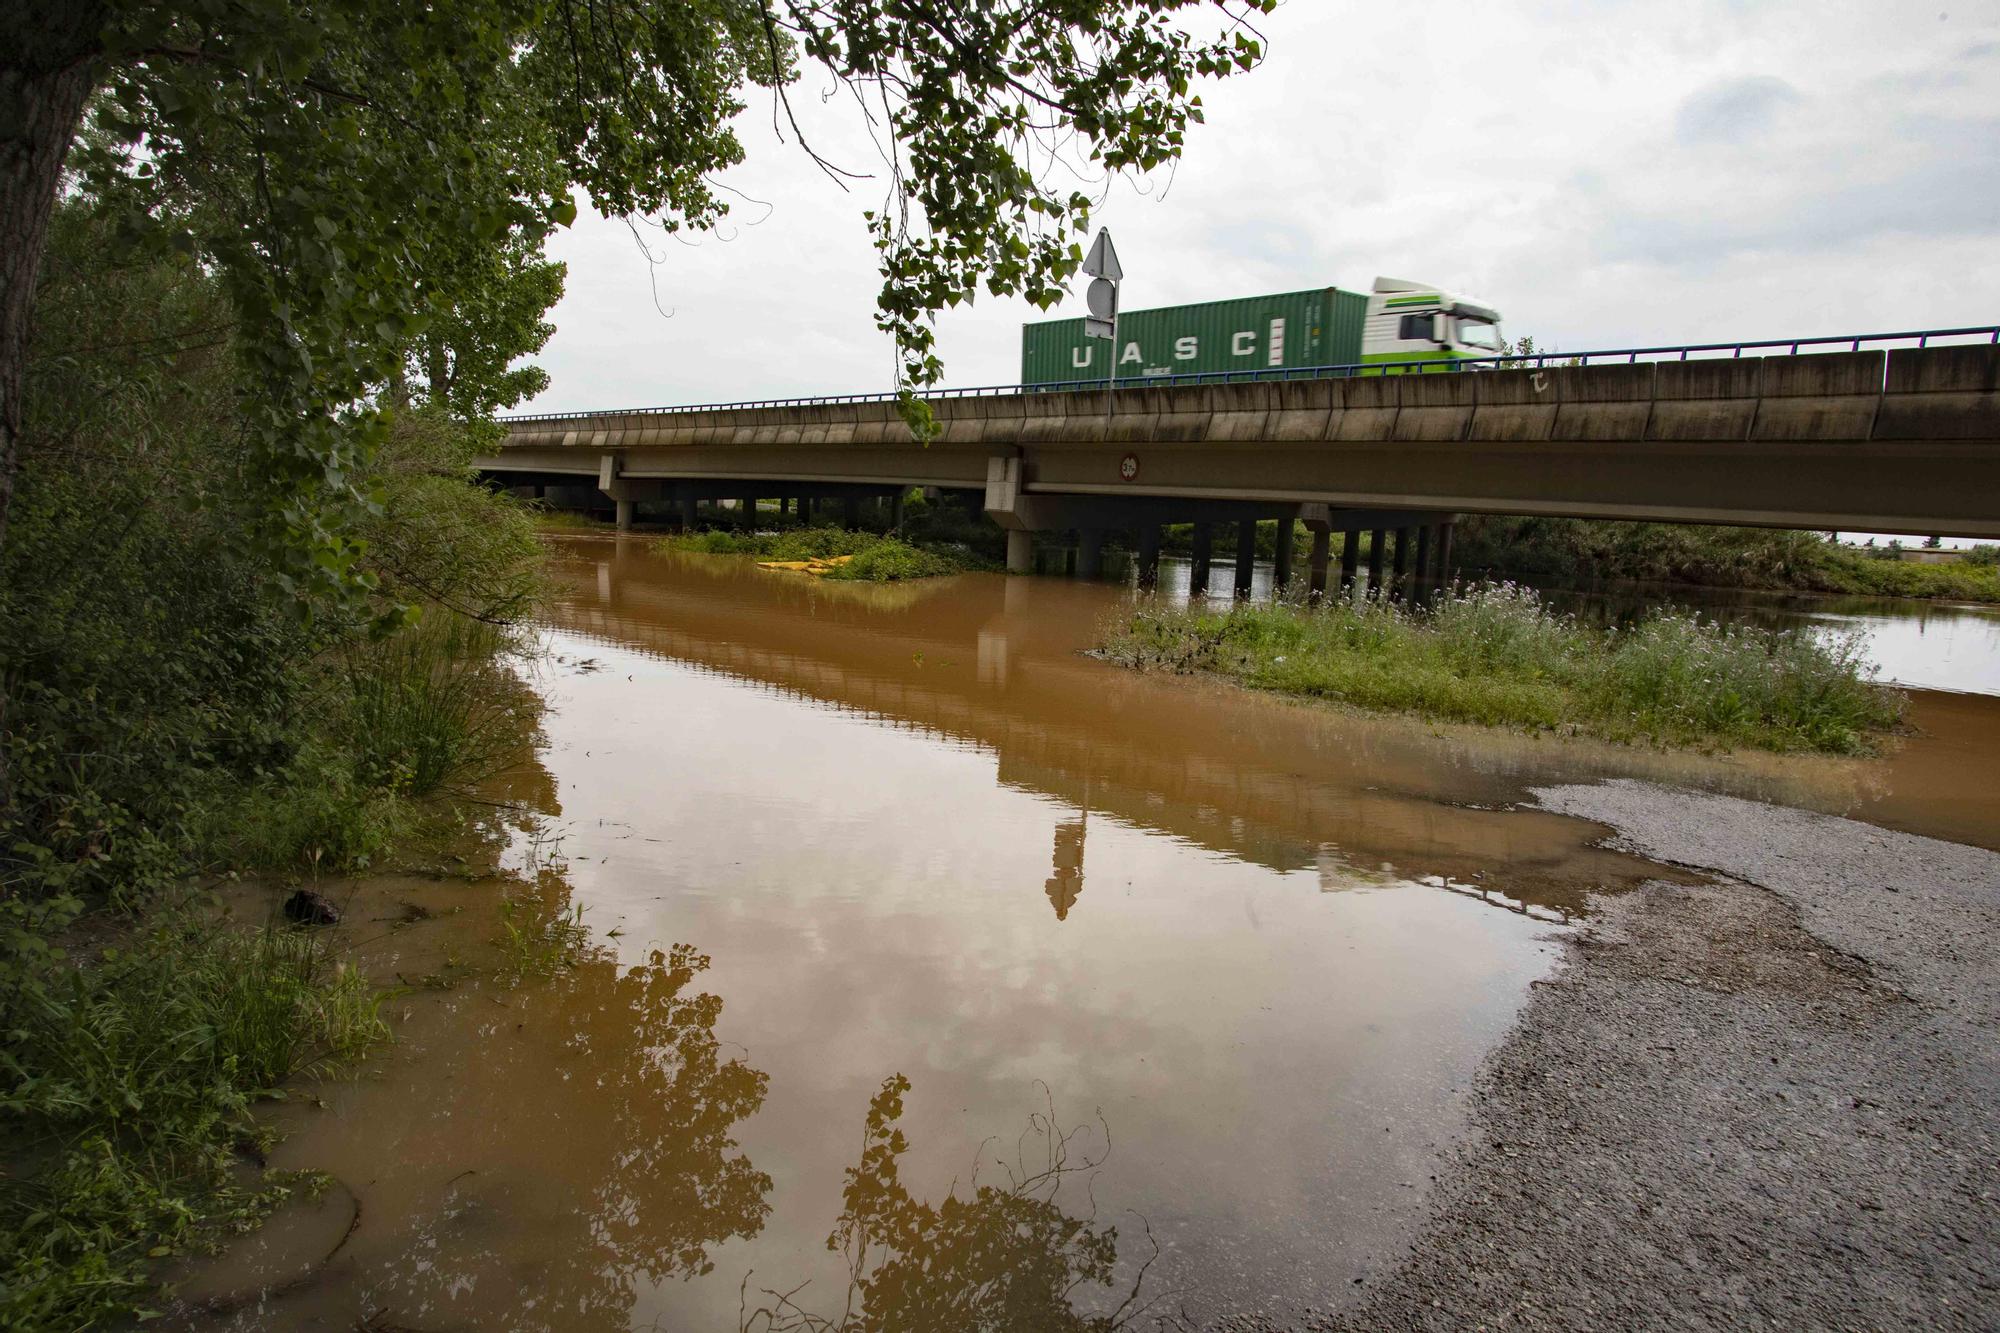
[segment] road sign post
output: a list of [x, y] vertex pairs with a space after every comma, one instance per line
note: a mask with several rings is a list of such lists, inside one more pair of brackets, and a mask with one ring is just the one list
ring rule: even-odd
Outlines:
[[1082, 266], [1082, 271], [1093, 278], [1086, 295], [1088, 311], [1085, 321], [1086, 336], [1107, 339], [1110, 343], [1107, 371], [1107, 388], [1114, 388], [1118, 356], [1117, 335], [1120, 289], [1123, 270], [1107, 227], [1101, 228]]

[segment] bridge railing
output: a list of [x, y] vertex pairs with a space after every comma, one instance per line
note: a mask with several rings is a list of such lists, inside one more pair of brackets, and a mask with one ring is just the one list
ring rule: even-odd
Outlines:
[[[1952, 342], [2000, 342], [2000, 325], [1851, 335], [1576, 351], [1554, 350], [1449, 360], [1374, 361], [1320, 366], [1133, 376], [1107, 383], [1106, 378], [929, 390], [918, 396], [927, 399], [954, 399], [1054, 393], [1411, 374], [1444, 374], [1560, 366], [1740, 358], [1746, 355], [1795, 355], [1899, 346], [1926, 347]], [[898, 402], [896, 393], [803, 396], [592, 411], [517, 414], [498, 417], [504, 423], [559, 421], [594, 416], [664, 415], [716, 411]]]

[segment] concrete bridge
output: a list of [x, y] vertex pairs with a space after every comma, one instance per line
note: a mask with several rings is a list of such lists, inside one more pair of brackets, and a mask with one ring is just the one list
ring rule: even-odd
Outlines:
[[[1310, 378], [1150, 384], [1106, 390], [973, 389], [933, 397], [941, 433], [927, 444], [913, 438], [890, 396], [511, 418], [498, 451], [477, 465], [496, 480], [581, 507], [602, 496], [627, 526], [641, 503], [670, 504], [689, 523], [702, 502], [780, 497], [803, 508], [838, 499], [853, 517], [862, 501], [922, 486], [967, 492], [1009, 535], [1009, 568], [1027, 568], [1033, 532], [1077, 531], [1080, 573], [1093, 573], [1105, 530], [1136, 530], [1142, 580], [1156, 567], [1160, 523], [1194, 522], [1196, 585], [1205, 589], [1209, 524], [1266, 518], [1313, 529], [1312, 583], [1323, 588], [1338, 533], [1345, 575], [1353, 575], [1360, 531], [1373, 531], [1371, 574], [1379, 578], [1392, 545], [1397, 575], [1448, 566], [1451, 516], [1471, 512], [2000, 538], [2000, 350], [1987, 329], [1984, 343], [1873, 348], [1786, 355], [1697, 355], [1706, 348], [1584, 354], [1585, 363], [1453, 373], [1319, 373]], [[1280, 539], [1281, 580], [1292, 544]]]

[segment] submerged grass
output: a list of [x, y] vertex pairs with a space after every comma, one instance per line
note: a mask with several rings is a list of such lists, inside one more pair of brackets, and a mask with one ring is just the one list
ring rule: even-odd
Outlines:
[[663, 550], [709, 554], [750, 556], [765, 562], [803, 563], [841, 561], [813, 571], [820, 577], [836, 581], [891, 582], [940, 576], [988, 567], [988, 561], [964, 546], [951, 543], [908, 542], [894, 536], [825, 526], [770, 532], [711, 531], [662, 538], [658, 544]]
[[1855, 754], [1872, 752], [1876, 737], [1899, 722], [1905, 698], [1872, 680], [1856, 636], [1834, 637], [1720, 625], [1677, 611], [1662, 611], [1627, 629], [1592, 627], [1552, 610], [1530, 589], [1501, 584], [1456, 589], [1421, 608], [1366, 599], [1337, 600], [1315, 609], [1296, 605], [1140, 609], [1108, 639], [1106, 656], [1136, 669], [1216, 673], [1262, 688], [1382, 710], [1490, 725], [1585, 732], [1623, 742]]

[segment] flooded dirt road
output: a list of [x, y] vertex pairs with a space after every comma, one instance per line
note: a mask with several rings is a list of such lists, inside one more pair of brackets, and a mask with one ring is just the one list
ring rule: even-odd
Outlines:
[[183, 1326], [388, 1329], [806, 1327], [847, 1307], [850, 1261], [891, 1266], [868, 1326], [1087, 1327], [1086, 1318], [1202, 1323], [1347, 1303], [1400, 1254], [1444, 1149], [1463, 1129], [1467, 1089], [1593, 894], [1661, 877], [1659, 865], [1597, 847], [1597, 825], [1516, 805], [1533, 786], [1626, 774], [1835, 812], [1996, 846], [2000, 798], [1953, 767], [2000, 735], [2000, 700], [1925, 694], [1913, 716], [1948, 726], [1879, 762], [1669, 755], [1361, 717], [1194, 682], [1133, 676], [1081, 655], [1125, 593], [1109, 586], [978, 576], [891, 587], [816, 584], [724, 558], [658, 556], [631, 538], [555, 541], [563, 597], [549, 619], [544, 751], [506, 794], [541, 814], [506, 853], [515, 880], [386, 877], [355, 887], [347, 932], [367, 967], [405, 979], [395, 1048], [277, 1113], [277, 1165], [326, 1169], [356, 1201], [329, 1260], [275, 1296], [239, 1303], [255, 1282], [229, 1266], [202, 1275], [216, 1312], [183, 1316]]

